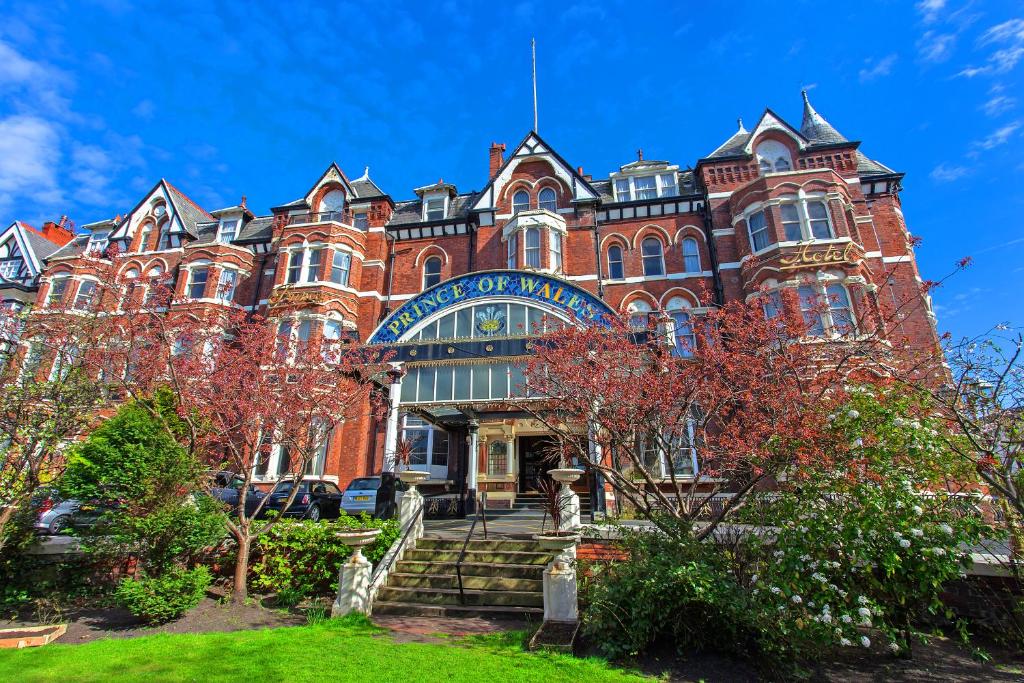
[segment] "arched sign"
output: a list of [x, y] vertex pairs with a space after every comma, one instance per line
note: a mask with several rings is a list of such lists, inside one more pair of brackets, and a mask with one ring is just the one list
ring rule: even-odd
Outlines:
[[[606, 315], [615, 315], [614, 311], [605, 303], [592, 294], [567, 281], [546, 275], [527, 271], [501, 270], [476, 272], [442, 282], [406, 302], [381, 323], [371, 336], [368, 343], [373, 344], [396, 343], [410, 330], [420, 322], [444, 310], [470, 301], [496, 297], [510, 297], [533, 301], [565, 311], [569, 317], [586, 322], [603, 322]], [[497, 324], [490, 320], [480, 319], [479, 324], [484, 326]]]

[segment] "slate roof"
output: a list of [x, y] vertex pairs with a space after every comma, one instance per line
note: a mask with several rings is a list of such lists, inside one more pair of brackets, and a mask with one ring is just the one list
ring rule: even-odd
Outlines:
[[856, 151], [857, 160], [857, 170], [859, 175], [874, 175], [895, 174], [897, 172], [881, 163], [871, 159], [859, 150]]
[[234, 240], [235, 243], [246, 242], [262, 242], [269, 241], [272, 235], [272, 229], [274, 218], [273, 216], [261, 216], [253, 219], [244, 225]]
[[362, 177], [351, 182], [352, 187], [356, 194], [356, 199], [364, 199], [388, 196], [368, 177]]
[[178, 215], [184, 227], [191, 235], [196, 236], [198, 233], [197, 224], [211, 220], [214, 217], [208, 212], [197, 204], [186, 195], [169, 182], [164, 180], [173, 202], [178, 212]]
[[728, 139], [717, 148], [704, 158], [710, 159], [715, 158], [723, 158], [744, 155], [745, 153], [744, 149], [750, 138], [751, 133], [743, 127], [742, 118], [738, 122], [738, 130]]
[[[695, 193], [696, 191], [694, 171], [688, 169], [677, 171], [677, 179], [678, 185], [677, 190], [678, 194], [683, 196]], [[590, 183], [593, 188], [598, 194], [602, 203], [615, 203], [613, 184], [610, 179], [603, 179], [601, 180], [591, 180]]]
[[80, 234], [61, 248], [51, 253], [47, 258], [63, 258], [77, 256], [83, 254], [90, 238], [90, 234]]
[[61, 249], [62, 245], [57, 244], [47, 239], [39, 232], [26, 224], [22, 223], [26, 238], [33, 252], [37, 259], [42, 260]]
[[813, 144], [835, 144], [849, 141], [815, 110], [809, 101], [807, 90], [802, 90], [803, 102], [803, 115], [800, 133]]
[[[391, 220], [387, 223], [388, 227], [429, 222], [434, 223], [439, 221], [422, 221], [422, 203], [420, 199], [416, 200], [397, 202]], [[448, 214], [444, 220], [449, 221], [460, 219], [465, 219], [468, 215], [468, 210], [479, 193], [470, 193], [456, 196], [449, 201]]]

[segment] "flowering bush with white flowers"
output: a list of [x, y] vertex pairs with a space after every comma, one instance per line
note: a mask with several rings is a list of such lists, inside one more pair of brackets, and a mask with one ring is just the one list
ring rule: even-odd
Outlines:
[[961, 575], [969, 562], [968, 546], [979, 541], [985, 529], [981, 517], [965, 509], [963, 496], [949, 496], [943, 485], [953, 481], [964, 481], [965, 472], [957, 472], [936, 422], [910, 400], [854, 389], [847, 410], [830, 417], [838, 440], [851, 445], [846, 466], [807, 474], [791, 482], [783, 492], [771, 495], [770, 510], [778, 532], [765, 543], [762, 565], [749, 586], [753, 600], [762, 606], [761, 613], [776, 615], [765, 628], [777, 629], [780, 647], [805, 650], [836, 645], [869, 648], [871, 633], [877, 633], [891, 650], [908, 654], [918, 617], [924, 612], [947, 613], [939, 599], [943, 584]]

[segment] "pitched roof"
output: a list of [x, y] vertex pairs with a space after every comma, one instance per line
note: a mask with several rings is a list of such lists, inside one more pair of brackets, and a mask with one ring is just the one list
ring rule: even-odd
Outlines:
[[272, 229], [274, 220], [274, 216], [261, 216], [255, 218], [244, 225], [234, 240], [236, 243], [241, 242], [260, 242], [269, 241], [272, 235]]
[[[424, 221], [422, 217], [422, 203], [420, 199], [397, 202], [390, 220], [387, 224], [388, 227], [428, 222], [434, 223], [439, 221]], [[468, 193], [453, 197], [449, 202], [447, 215], [444, 220], [449, 221], [466, 218], [471, 204], [479, 193]]]
[[744, 154], [744, 149], [750, 138], [750, 133], [744, 128], [741, 117], [737, 121], [738, 129], [734, 134], [708, 155], [704, 158], [719, 158], [736, 156]]
[[809, 141], [816, 144], [832, 144], [848, 142], [846, 138], [841, 134], [811, 106], [806, 89], [802, 90], [803, 106], [803, 117], [800, 132]]
[[41, 260], [59, 250], [63, 245], [51, 241], [42, 235], [43, 234], [27, 224], [21, 223], [24, 229], [24, 234], [31, 247], [36, 257]]
[[198, 235], [197, 224], [213, 220], [213, 216], [164, 178], [163, 182], [167, 188], [169, 195], [183, 226], [188, 233], [194, 236]]
[[871, 159], [859, 150], [856, 151], [857, 163], [857, 170], [859, 175], [876, 175], [895, 174], [897, 172], [881, 163]]

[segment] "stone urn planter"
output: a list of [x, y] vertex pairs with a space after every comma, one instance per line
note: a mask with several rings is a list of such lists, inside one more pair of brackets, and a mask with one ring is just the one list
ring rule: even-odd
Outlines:
[[548, 470], [548, 474], [556, 481], [564, 485], [570, 484], [578, 480], [583, 475], [583, 471], [573, 468], [560, 468]]
[[336, 532], [336, 536], [347, 546], [353, 549], [353, 553], [347, 564], [361, 564], [365, 559], [362, 553], [362, 547], [372, 544], [381, 532], [381, 529], [375, 528], [366, 528], [362, 529], [349, 529], [342, 531]]
[[576, 544], [580, 539], [580, 534], [575, 532], [557, 531], [550, 531], [534, 535], [533, 538], [545, 549], [557, 555], [556, 560], [564, 555], [565, 551]]
[[[570, 531], [552, 531], [535, 535], [534, 539], [545, 549], [555, 553], [555, 557], [548, 565], [543, 573], [544, 622], [553, 622], [574, 623], [578, 622], [578, 605], [576, 572], [569, 552], [580, 539], [580, 534]], [[570, 644], [575, 636], [575, 628], [568, 639]], [[565, 634], [560, 634], [559, 638], [565, 640]]]
[[411, 491], [416, 491], [416, 485], [426, 480], [430, 477], [430, 473], [426, 471], [408, 470], [404, 470], [398, 473], [399, 479], [410, 486]]

